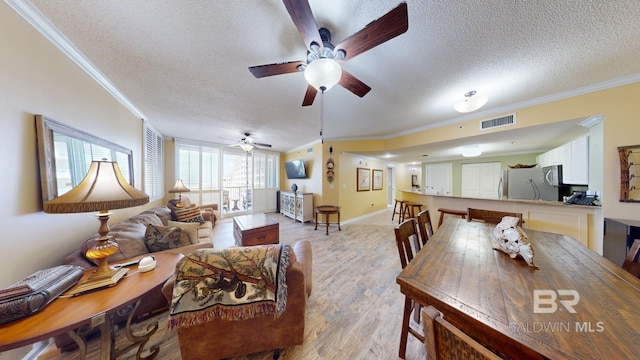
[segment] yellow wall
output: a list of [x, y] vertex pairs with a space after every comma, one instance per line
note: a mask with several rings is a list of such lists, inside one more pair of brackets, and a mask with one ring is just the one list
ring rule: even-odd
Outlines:
[[[322, 144], [318, 142], [293, 151], [280, 157], [280, 189], [283, 191], [291, 191], [291, 186], [295, 183], [298, 187], [298, 193], [314, 193], [314, 206], [318, 204], [321, 200], [322, 192], [322, 181], [324, 172], [323, 159], [323, 151]], [[304, 160], [307, 175], [307, 179], [287, 179], [284, 164], [286, 161], [297, 160]]]
[[[637, 99], [637, 95], [640, 91], [640, 82], [626, 85], [516, 110], [517, 116], [517, 125], [508, 127], [485, 130], [481, 133], [499, 132], [562, 121], [601, 115], [603, 119], [603, 183], [602, 187], [603, 217], [639, 220], [640, 204], [619, 203], [620, 172], [617, 146], [640, 145], [640, 122], [637, 117], [640, 112], [640, 103]], [[454, 139], [480, 135], [478, 124], [482, 117], [464, 122], [422, 131], [412, 134], [400, 136], [382, 141], [355, 141], [342, 143], [342, 151], [353, 152], [363, 149], [380, 151]], [[410, 186], [410, 174], [397, 170], [398, 189], [402, 189], [401, 183]], [[344, 196], [341, 192], [340, 197]]]

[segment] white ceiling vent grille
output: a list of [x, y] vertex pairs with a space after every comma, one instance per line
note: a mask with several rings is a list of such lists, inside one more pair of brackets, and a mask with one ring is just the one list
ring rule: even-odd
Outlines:
[[484, 130], [498, 127], [514, 125], [516, 124], [516, 114], [511, 114], [500, 117], [492, 119], [484, 120], [480, 122], [480, 130]]

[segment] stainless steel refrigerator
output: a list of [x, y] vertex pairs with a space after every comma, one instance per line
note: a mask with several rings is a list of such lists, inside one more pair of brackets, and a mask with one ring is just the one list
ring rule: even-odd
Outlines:
[[500, 183], [499, 188], [501, 192], [501, 197], [512, 199], [543, 200], [554, 201], [559, 201], [559, 187], [552, 185], [545, 180], [543, 169], [539, 168], [522, 168], [520, 169], [510, 169], [504, 170]]

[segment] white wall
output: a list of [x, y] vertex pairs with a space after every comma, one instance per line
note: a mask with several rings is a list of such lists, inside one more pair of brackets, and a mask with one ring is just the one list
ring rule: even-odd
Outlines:
[[[4, 287], [27, 276], [37, 270], [61, 264], [65, 256], [79, 248], [81, 241], [97, 231], [99, 224], [92, 213], [76, 214], [45, 214], [42, 210], [36, 142], [34, 114], [42, 114], [49, 117], [133, 150], [135, 183], [139, 189], [142, 182], [141, 167], [142, 130], [141, 121], [137, 118], [4, 3], [0, 2], [0, 127], [3, 139], [0, 143], [0, 155], [2, 170], [0, 177], [0, 228], [2, 232], [0, 239], [0, 287]], [[139, 212], [141, 208], [114, 210], [113, 223]], [[25, 349], [2, 353], [2, 359], [20, 358]]]

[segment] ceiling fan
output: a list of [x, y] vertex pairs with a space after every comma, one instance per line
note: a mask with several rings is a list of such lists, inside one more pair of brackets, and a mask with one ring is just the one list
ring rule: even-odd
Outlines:
[[[365, 95], [372, 89], [370, 87], [342, 68], [339, 63], [344, 62], [407, 31], [408, 27], [408, 21], [407, 4], [404, 2], [378, 19], [373, 21], [356, 33], [334, 46], [331, 42], [331, 35], [329, 30], [325, 28], [319, 29], [310, 7], [308, 0], [283, 0], [286, 8], [304, 41], [307, 48], [307, 57], [306, 62], [302, 60], [249, 67], [250, 72], [257, 78], [296, 72], [301, 71], [305, 72], [305, 77], [309, 83], [302, 105], [307, 106], [312, 105], [318, 90], [325, 92], [336, 83], [360, 97]], [[333, 71], [334, 78], [324, 85], [321, 79], [314, 78], [312, 71], [321, 71], [326, 70]]]
[[238, 144], [229, 145], [232, 147], [240, 147], [246, 152], [252, 151], [254, 147], [258, 148], [262, 147], [271, 148], [272, 144], [260, 143], [255, 142], [253, 138], [251, 137], [249, 132], [245, 132], [243, 133], [244, 137], [240, 140]]

